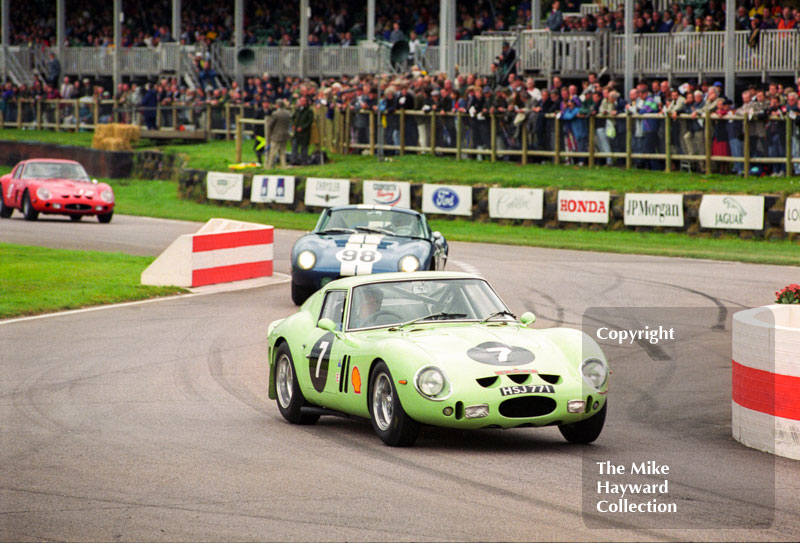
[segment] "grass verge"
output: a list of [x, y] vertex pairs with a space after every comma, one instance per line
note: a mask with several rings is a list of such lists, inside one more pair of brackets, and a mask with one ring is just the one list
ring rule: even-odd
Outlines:
[[[370, 156], [328, 154], [332, 160], [329, 164], [291, 168], [291, 175], [347, 178], [355, 180], [368, 179], [388, 179], [431, 183], [442, 182], [462, 184], [474, 184], [596, 190], [614, 190], [618, 192], [656, 192], [660, 191], [736, 193], [762, 194], [767, 193], [800, 193], [800, 177], [784, 178], [761, 177], [745, 179], [730, 175], [705, 175], [685, 173], [613, 168], [557, 165], [551, 163], [522, 165], [515, 162], [466, 160], [458, 161], [451, 156], [408, 155], [381, 162]], [[204, 170], [227, 171], [229, 165], [235, 161], [235, 141], [215, 140], [205, 143], [173, 143], [154, 146], [151, 140], [140, 140], [136, 149], [155, 148], [167, 153], [179, 153], [186, 156], [189, 167]], [[92, 132], [71, 133], [47, 131], [4, 129], [0, 139], [42, 141], [61, 144], [90, 146]], [[253, 161], [252, 141], [243, 141], [243, 161]], [[266, 173], [261, 169], [252, 169], [253, 173]]]
[[[542, 247], [622, 253], [711, 259], [770, 264], [800, 265], [800, 244], [785, 240], [745, 240], [723, 232], [714, 237], [690, 236], [684, 233], [616, 231], [575, 229], [559, 230], [493, 223], [477, 223], [466, 220], [447, 220], [435, 219], [430, 221], [432, 228], [439, 230], [450, 240], [459, 241], [538, 246]], [[269, 210], [220, 205], [204, 204], [178, 199], [176, 183], [164, 181], [138, 181], [121, 183], [112, 181], [117, 200], [117, 212], [122, 213], [202, 222], [214, 217], [226, 218], [273, 225], [277, 228], [311, 230], [319, 217], [315, 213]]]
[[185, 291], [178, 287], [160, 287], [140, 285], [140, 273], [154, 258], [92, 251], [65, 250], [0, 243], [0, 318], [5, 318], [135, 300], [175, 294]]

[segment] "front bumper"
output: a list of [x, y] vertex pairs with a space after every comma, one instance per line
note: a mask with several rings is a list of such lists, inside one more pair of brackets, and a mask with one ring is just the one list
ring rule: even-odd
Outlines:
[[47, 214], [84, 215], [100, 215], [112, 212], [114, 208], [114, 203], [106, 203], [98, 198], [72, 197], [63, 197], [61, 198], [53, 198], [46, 200], [34, 199], [30, 202], [35, 210]]

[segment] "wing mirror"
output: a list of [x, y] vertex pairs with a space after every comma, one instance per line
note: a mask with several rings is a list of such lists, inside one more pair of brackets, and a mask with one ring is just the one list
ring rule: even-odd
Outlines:
[[432, 234], [432, 238], [436, 241], [438, 242], [439, 241], [443, 238], [442, 234], [438, 231], [433, 231]]
[[335, 333], [337, 331], [335, 323], [331, 319], [327, 318], [323, 318], [318, 321], [317, 327], [326, 331]]
[[527, 326], [535, 322], [536, 318], [534, 314], [531, 312], [526, 312], [521, 315], [519, 319], [520, 323], [524, 326]]
[[93, 178], [92, 181], [93, 184], [98, 184], [98, 180], [95, 178]]

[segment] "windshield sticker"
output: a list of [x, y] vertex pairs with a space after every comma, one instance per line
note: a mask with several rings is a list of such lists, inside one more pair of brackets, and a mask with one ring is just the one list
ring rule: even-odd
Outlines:
[[467, 355], [474, 360], [486, 364], [502, 366], [518, 366], [527, 364], [532, 362], [535, 357], [532, 352], [524, 348], [511, 346], [498, 342], [485, 342], [468, 350]]
[[349, 238], [344, 248], [336, 253], [335, 258], [341, 262], [340, 271], [340, 276], [366, 275], [372, 273], [374, 263], [378, 262], [383, 257], [378, 250], [378, 245], [384, 236], [371, 234], [368, 235], [362, 234], [352, 234]]
[[430, 293], [431, 286], [430, 282], [426, 281], [420, 281], [418, 282], [413, 282], [411, 285], [411, 290], [413, 294], [422, 295], [429, 295]]

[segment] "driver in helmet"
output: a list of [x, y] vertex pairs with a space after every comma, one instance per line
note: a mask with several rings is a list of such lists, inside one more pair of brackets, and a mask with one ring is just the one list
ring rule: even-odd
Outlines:
[[365, 289], [358, 289], [355, 297], [354, 312], [354, 318], [353, 320], [355, 328], [364, 328], [376, 325], [372, 318], [380, 310], [383, 298], [383, 294], [381, 290], [376, 288], [367, 288]]

